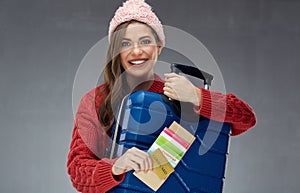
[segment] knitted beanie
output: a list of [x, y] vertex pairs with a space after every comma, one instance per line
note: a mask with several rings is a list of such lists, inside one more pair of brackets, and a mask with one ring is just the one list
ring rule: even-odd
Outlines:
[[162, 24], [158, 18], [152, 10], [151, 6], [144, 2], [144, 0], [129, 0], [125, 2], [124, 1], [123, 5], [116, 10], [115, 14], [110, 23], [109, 30], [108, 39], [110, 43], [111, 36], [117, 26], [124, 22], [128, 21], [133, 20], [139, 21], [147, 24], [153, 28], [153, 29], [157, 34], [163, 46], [165, 45], [165, 37]]

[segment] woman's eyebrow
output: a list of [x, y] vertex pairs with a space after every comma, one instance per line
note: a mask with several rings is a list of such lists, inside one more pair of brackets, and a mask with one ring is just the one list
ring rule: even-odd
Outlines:
[[124, 40], [131, 41], [131, 39], [127, 38], [122, 38], [122, 42]]
[[[151, 36], [145, 35], [147, 36], [143, 36], [138, 39], [140, 40], [146, 38], [151, 38]], [[129, 38], [123, 37], [122, 40], [133, 41]]]
[[152, 38], [150, 36], [146, 35], [147, 36], [143, 36], [138, 39], [140, 40], [146, 38]]
[[[145, 36], [140, 37], [138, 41], [140, 41], [147, 38], [151, 38], [152, 37], [147, 35]], [[121, 41], [127, 41], [131, 42], [133, 41], [129, 38], [123, 37]]]

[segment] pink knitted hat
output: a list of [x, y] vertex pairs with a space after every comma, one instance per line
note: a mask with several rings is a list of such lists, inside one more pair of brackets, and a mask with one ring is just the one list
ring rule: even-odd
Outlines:
[[162, 24], [158, 18], [152, 10], [151, 6], [144, 2], [144, 0], [129, 0], [125, 2], [124, 2], [122, 7], [120, 7], [116, 10], [115, 14], [110, 23], [109, 30], [108, 39], [110, 43], [111, 36], [117, 26], [124, 22], [132, 20], [136, 20], [147, 24], [152, 27], [157, 34], [162, 43], [162, 46], [166, 45], [165, 44], [165, 37]]

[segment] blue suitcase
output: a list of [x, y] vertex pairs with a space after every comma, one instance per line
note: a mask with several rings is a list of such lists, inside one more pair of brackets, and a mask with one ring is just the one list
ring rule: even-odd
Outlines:
[[[176, 167], [174, 172], [168, 177], [166, 181], [156, 192], [163, 193], [175, 192], [182, 193], [221, 193], [223, 188], [223, 181], [225, 177], [225, 170], [228, 151], [229, 137], [231, 125], [228, 123], [222, 123], [210, 120], [206, 118], [197, 116], [192, 111], [192, 107], [188, 104], [170, 100], [164, 95], [156, 93], [144, 91], [137, 91], [123, 98], [116, 124], [120, 126], [114, 129], [110, 158], [122, 155], [128, 148], [135, 147], [147, 151], [163, 129], [170, 126], [173, 121], [176, 121], [196, 137], [196, 139], [183, 158]], [[154, 191], [134, 176], [132, 171], [127, 173], [123, 182], [108, 192], [110, 193], [153, 193]], [[184, 73], [203, 79], [206, 89], [211, 84], [212, 76], [195, 68], [177, 64], [171, 64], [172, 71], [178, 72], [178, 70]]]

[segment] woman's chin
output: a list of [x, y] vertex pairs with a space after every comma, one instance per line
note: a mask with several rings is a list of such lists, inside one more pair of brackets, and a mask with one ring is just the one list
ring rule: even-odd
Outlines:
[[153, 71], [152, 66], [146, 65], [134, 65], [132, 66], [126, 70], [127, 74], [133, 77], [138, 78], [145, 78], [152, 77], [153, 75]]
[[142, 78], [143, 79], [151, 78], [153, 76], [153, 72], [152, 71], [138, 70], [134, 69], [130, 69], [126, 71], [128, 73], [126, 74], [133, 78], [140, 79]]

